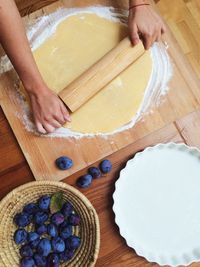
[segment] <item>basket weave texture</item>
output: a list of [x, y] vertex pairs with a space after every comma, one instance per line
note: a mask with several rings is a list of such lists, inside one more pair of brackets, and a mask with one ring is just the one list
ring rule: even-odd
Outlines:
[[[37, 181], [28, 183], [17, 188], [10, 192], [0, 203], [0, 267], [19, 267], [19, 263], [20, 257], [19, 252], [19, 248], [15, 243], [13, 239], [14, 232], [18, 228], [13, 224], [13, 219], [16, 213], [20, 212], [25, 204], [37, 201], [40, 196], [47, 194], [51, 195], [57, 191], [63, 192], [64, 200], [69, 202], [73, 205], [74, 209], [81, 218], [81, 222], [80, 226], [74, 228], [74, 233], [80, 236], [81, 240], [81, 245], [72, 260], [59, 266], [78, 267], [90, 267], [94, 266], [98, 256], [100, 241], [100, 233], [98, 217], [94, 208], [87, 198], [81, 193], [73, 187], [61, 182], [47, 181]], [[30, 225], [27, 229], [30, 230], [34, 227]]]

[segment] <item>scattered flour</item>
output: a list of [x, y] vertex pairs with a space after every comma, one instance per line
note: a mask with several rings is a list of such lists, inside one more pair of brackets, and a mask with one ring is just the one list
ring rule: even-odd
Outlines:
[[[129, 123], [119, 128], [112, 132], [106, 133], [85, 134], [73, 131], [63, 127], [50, 134], [43, 136], [50, 137], [66, 137], [64, 138], [72, 137], [77, 138], [86, 137], [92, 137], [98, 135], [104, 137], [132, 128], [135, 123], [140, 119], [144, 113], [151, 112], [150, 108], [154, 105], [159, 105], [161, 96], [165, 94], [168, 90], [168, 85], [173, 73], [173, 68], [167, 52], [167, 44], [159, 43], [155, 43], [151, 49], [151, 53], [153, 65], [151, 76], [145, 92], [143, 101], [137, 113]], [[55, 32], [59, 23], [68, 17], [80, 13], [94, 13], [101, 17], [103, 17], [117, 22], [126, 23], [127, 21], [127, 11], [108, 7], [94, 6], [96, 7], [81, 8], [59, 9], [55, 12], [47, 16], [37, 19], [27, 26], [27, 35], [33, 52], [36, 49]], [[23, 95], [19, 94], [19, 101], [22, 108], [23, 115], [22, 119], [26, 129], [37, 134], [34, 124], [31, 119], [31, 110]], [[0, 73], [10, 70], [13, 67], [6, 55], [0, 59]]]

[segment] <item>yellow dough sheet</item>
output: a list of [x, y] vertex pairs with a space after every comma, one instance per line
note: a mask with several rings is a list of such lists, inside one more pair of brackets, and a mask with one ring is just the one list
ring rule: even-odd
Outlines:
[[[124, 24], [100, 17], [95, 14], [82, 13], [71, 16], [62, 21], [57, 27], [55, 33], [51, 36], [40, 46], [34, 52], [34, 56], [40, 71], [49, 88], [57, 93], [59, 92], [120, 42], [124, 37], [128, 35], [128, 29]], [[91, 99], [78, 110], [71, 115], [72, 122], [64, 125], [72, 131], [83, 133], [107, 133], [112, 132], [128, 123], [133, 119], [137, 112], [143, 99], [144, 93], [151, 75], [152, 67], [152, 61], [151, 54], [148, 50], [146, 53]]]

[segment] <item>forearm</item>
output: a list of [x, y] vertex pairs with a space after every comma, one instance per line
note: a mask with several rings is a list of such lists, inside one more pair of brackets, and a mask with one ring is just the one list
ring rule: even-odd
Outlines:
[[150, 0], [129, 0], [129, 5], [132, 6], [142, 4], [150, 4]]
[[0, 41], [4, 49], [11, 61], [16, 70], [26, 89], [31, 92], [41, 88], [44, 83], [42, 78], [40, 74], [34, 59], [26, 35], [25, 29], [22, 20], [15, 4], [14, 0], [0, 0]]

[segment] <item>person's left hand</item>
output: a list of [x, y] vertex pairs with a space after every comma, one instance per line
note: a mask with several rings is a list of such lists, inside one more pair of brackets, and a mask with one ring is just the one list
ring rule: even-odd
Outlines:
[[161, 35], [166, 32], [166, 27], [162, 19], [154, 10], [151, 6], [152, 5], [142, 5], [144, 6], [139, 6], [132, 9], [130, 9], [129, 13], [128, 24], [130, 36], [131, 42], [132, 40], [133, 45], [135, 45], [140, 41], [138, 40], [142, 39], [145, 49], [147, 50], [152, 46], [154, 42], [159, 42], [161, 39]]

